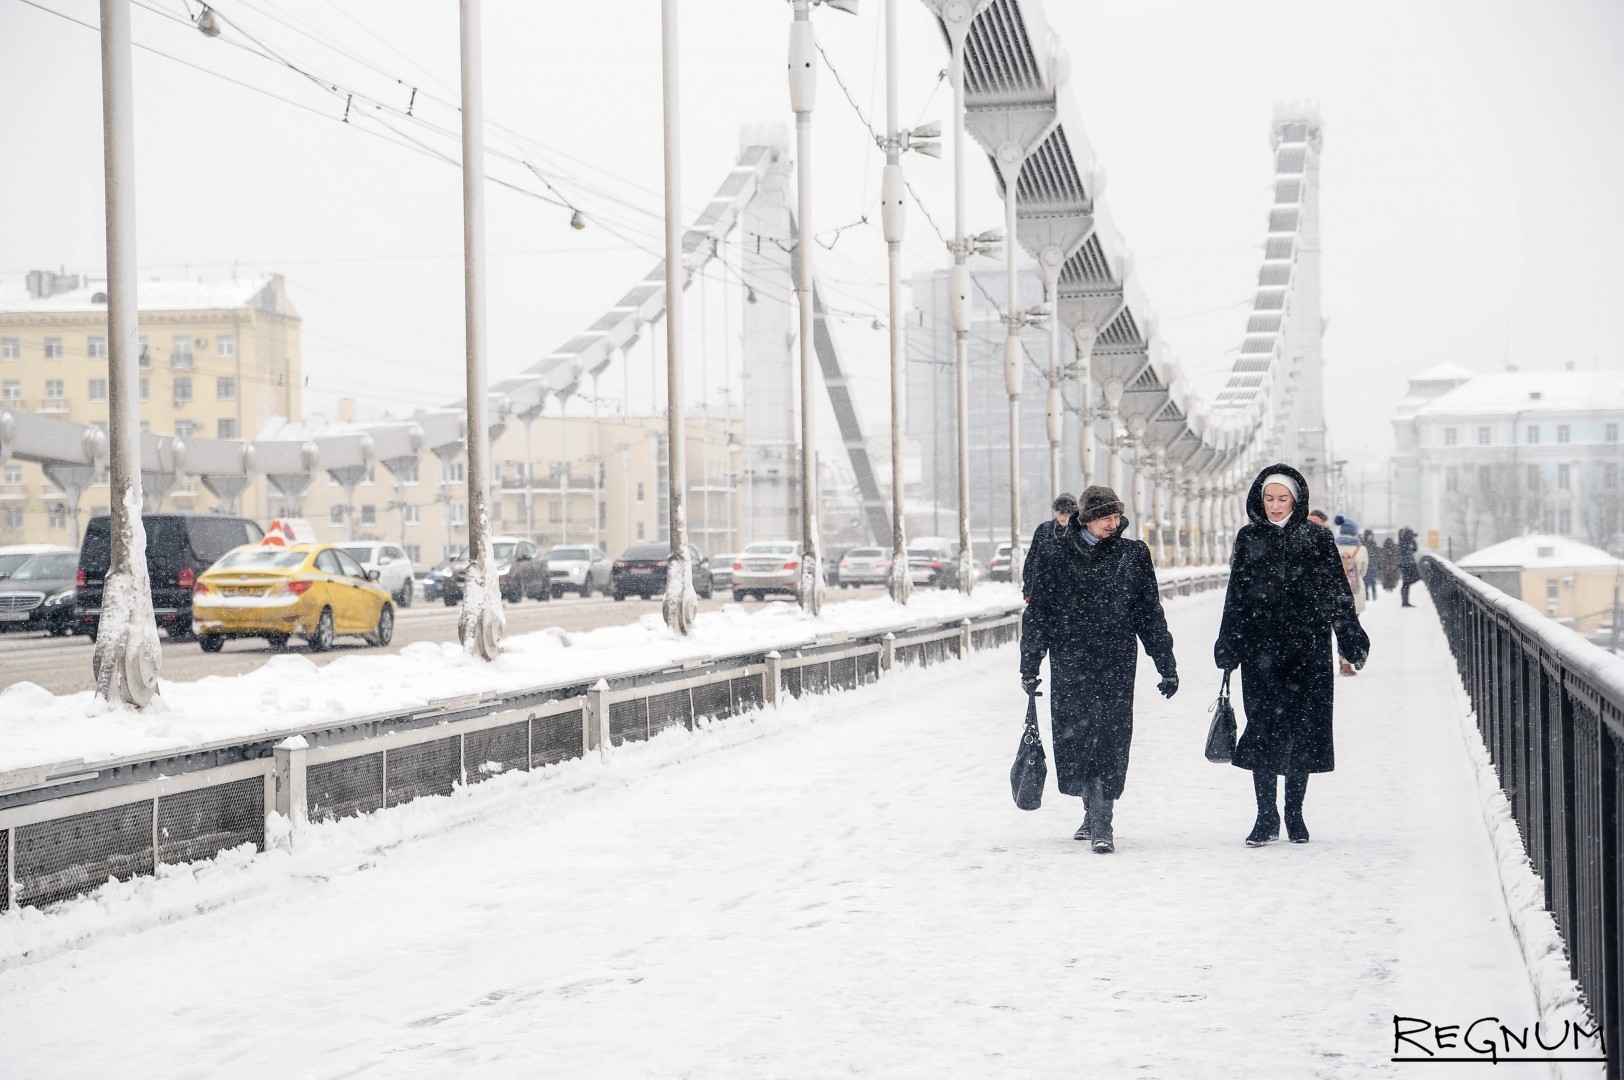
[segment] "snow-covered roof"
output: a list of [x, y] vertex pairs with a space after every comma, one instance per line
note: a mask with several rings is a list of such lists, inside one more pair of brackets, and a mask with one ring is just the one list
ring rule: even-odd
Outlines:
[[1410, 377], [1410, 382], [1461, 382], [1478, 377], [1480, 373], [1471, 370], [1457, 364], [1445, 362]]
[[1602, 550], [1566, 537], [1543, 534], [1526, 534], [1480, 550], [1459, 559], [1457, 564], [1464, 569], [1513, 568], [1528, 569], [1574, 569], [1598, 567], [1612, 569], [1621, 565], [1621, 561]]
[[1525, 372], [1478, 375], [1437, 397], [1416, 411], [1416, 417], [1501, 415], [1514, 413], [1561, 412], [1565, 413], [1610, 410], [1624, 411], [1624, 370]]
[[[137, 282], [138, 310], [146, 312], [213, 310], [229, 310], [253, 307], [277, 310], [275, 298], [267, 305], [259, 295], [268, 287], [276, 283], [274, 275], [257, 274], [222, 280], [154, 280]], [[42, 298], [32, 297], [23, 278], [0, 278], [0, 313], [74, 313], [106, 310], [107, 303], [93, 299], [98, 294], [105, 294], [108, 288], [106, 279], [87, 277], [81, 287]]]

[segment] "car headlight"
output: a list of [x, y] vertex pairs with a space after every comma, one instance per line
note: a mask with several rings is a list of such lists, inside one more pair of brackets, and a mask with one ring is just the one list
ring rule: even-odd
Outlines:
[[57, 592], [47, 597], [44, 602], [43, 606], [54, 606], [73, 601], [75, 591], [70, 589]]

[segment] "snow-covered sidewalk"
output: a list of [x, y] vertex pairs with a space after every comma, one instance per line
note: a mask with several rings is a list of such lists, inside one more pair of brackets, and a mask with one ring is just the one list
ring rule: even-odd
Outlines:
[[[1403, 610], [1389, 593], [1366, 612], [1373, 658], [1358, 678], [1338, 678], [1338, 771], [1312, 779], [1306, 812], [1313, 843], [1244, 848], [1253, 813], [1249, 775], [1200, 755], [1217, 675], [1210, 660], [1220, 594], [1169, 602], [1184, 689], [1166, 703], [1142, 660], [1134, 760], [1116, 822], [1118, 853], [1099, 857], [1071, 839], [1081, 802], [1049, 792], [1038, 813], [1016, 811], [1006, 783], [1023, 710], [1013, 646], [933, 669], [897, 673], [868, 688], [621, 749], [607, 767], [591, 759], [312, 830], [286, 849], [120, 885], [54, 913], [10, 912], [0, 928], [0, 1076], [576, 1077], [1216, 1077], [1405, 1076], [1416, 1067], [1392, 1063], [1394, 1014], [1462, 1025], [1484, 1015], [1531, 1026], [1539, 1015], [1508, 919], [1459, 718], [1462, 705], [1432, 609]], [[1495, 1076], [1550, 1076], [1539, 1066], [1501, 1064]]]

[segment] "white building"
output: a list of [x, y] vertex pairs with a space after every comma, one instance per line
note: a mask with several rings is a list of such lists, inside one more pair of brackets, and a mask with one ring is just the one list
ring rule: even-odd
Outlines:
[[1394, 493], [1396, 524], [1414, 527], [1425, 545], [1435, 533], [1439, 550], [1459, 556], [1531, 530], [1580, 540], [1617, 553], [1623, 540], [1624, 483], [1620, 478], [1624, 459], [1624, 370], [1480, 374], [1445, 364], [1414, 376], [1395, 422]]

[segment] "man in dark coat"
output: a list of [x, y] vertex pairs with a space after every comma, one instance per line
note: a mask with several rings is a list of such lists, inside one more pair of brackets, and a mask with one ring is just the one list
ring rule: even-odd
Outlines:
[[1049, 655], [1053, 757], [1060, 792], [1085, 799], [1085, 819], [1074, 838], [1091, 842], [1095, 853], [1114, 851], [1113, 809], [1124, 788], [1132, 734], [1134, 683], [1140, 641], [1162, 677], [1157, 689], [1170, 698], [1179, 687], [1171, 635], [1167, 628], [1148, 545], [1125, 535], [1128, 524], [1120, 501], [1109, 487], [1089, 486], [1072, 522], [1039, 547], [1031, 579], [1031, 596], [1022, 621], [1021, 679], [1026, 692], [1036, 695], [1043, 656]]
[[[1279, 836], [1276, 776], [1286, 775], [1287, 821], [1293, 842], [1308, 841], [1301, 815], [1308, 774], [1334, 770], [1332, 723], [1335, 673], [1331, 644], [1333, 628], [1340, 653], [1356, 668], [1364, 666], [1370, 643], [1358, 620], [1352, 593], [1331, 533], [1308, 520], [1308, 485], [1300, 472], [1280, 463], [1260, 471], [1247, 497], [1248, 522], [1236, 535], [1221, 627], [1214, 649], [1215, 664], [1226, 671], [1240, 667], [1246, 724], [1231, 763], [1253, 772], [1259, 818], [1246, 842], [1255, 847]], [[1272, 505], [1278, 518], [1265, 509], [1265, 489], [1282, 500]], [[1288, 512], [1283, 501], [1288, 490], [1294, 499]]]
[[1031, 579], [1035, 564], [1035, 555], [1042, 544], [1052, 538], [1057, 529], [1063, 530], [1069, 525], [1071, 517], [1079, 510], [1075, 495], [1063, 491], [1052, 503], [1053, 517], [1036, 528], [1025, 556], [1022, 579], [1024, 596], [1029, 602], [1031, 595]]
[[1402, 583], [1401, 592], [1401, 607], [1414, 607], [1409, 598], [1410, 587], [1421, 579], [1416, 556], [1418, 548], [1417, 538], [1414, 531], [1406, 527], [1400, 529], [1398, 546], [1400, 575]]

